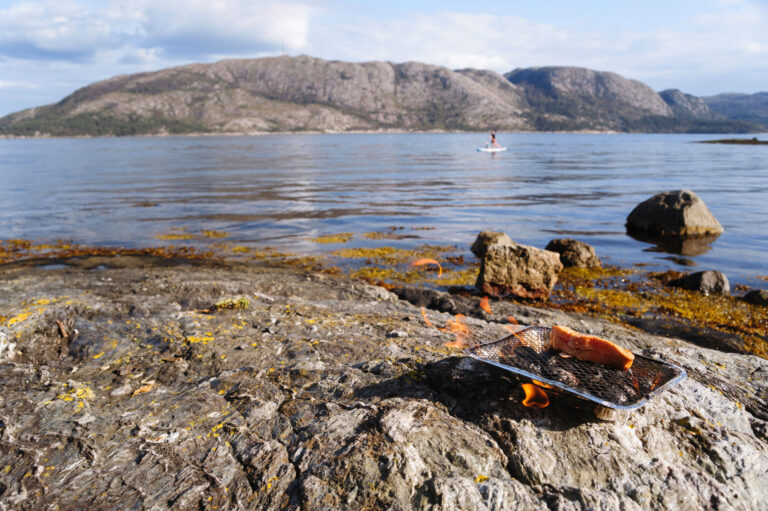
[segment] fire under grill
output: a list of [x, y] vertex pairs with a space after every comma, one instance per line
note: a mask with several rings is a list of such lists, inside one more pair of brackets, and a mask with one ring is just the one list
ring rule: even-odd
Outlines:
[[636, 354], [631, 368], [625, 371], [589, 362], [584, 362], [572, 357], [567, 358], [561, 353], [550, 348], [550, 327], [529, 326], [499, 340], [470, 348], [466, 351], [471, 357], [544, 384], [612, 409], [629, 410], [638, 408], [666, 388], [679, 382], [687, 376], [685, 370], [675, 365]]

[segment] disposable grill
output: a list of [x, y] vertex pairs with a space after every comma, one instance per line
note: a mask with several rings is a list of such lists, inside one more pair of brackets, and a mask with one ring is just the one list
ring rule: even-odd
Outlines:
[[496, 341], [476, 346], [467, 350], [469, 356], [511, 372], [551, 386], [562, 391], [613, 409], [629, 410], [638, 408], [665, 389], [679, 382], [687, 376], [685, 370], [675, 365], [636, 354], [631, 368], [626, 371], [576, 359], [563, 357], [561, 353], [550, 348], [550, 328], [538, 326], [523, 327], [511, 335]]

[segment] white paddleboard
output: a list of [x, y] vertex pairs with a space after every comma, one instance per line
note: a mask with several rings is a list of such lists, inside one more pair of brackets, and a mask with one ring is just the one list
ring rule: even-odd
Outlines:
[[492, 153], [508, 151], [506, 147], [493, 148], [489, 147], [480, 147], [476, 149], [479, 152], [488, 152]]

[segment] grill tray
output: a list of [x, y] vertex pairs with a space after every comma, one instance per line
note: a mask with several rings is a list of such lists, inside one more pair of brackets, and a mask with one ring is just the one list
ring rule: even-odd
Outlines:
[[471, 357], [525, 377], [545, 383], [565, 392], [613, 409], [630, 410], [638, 408], [666, 388], [676, 384], [686, 377], [685, 370], [675, 365], [636, 354], [631, 368], [625, 371], [573, 358], [563, 358], [557, 351], [550, 349], [550, 327], [527, 326], [502, 339], [470, 348], [465, 351]]

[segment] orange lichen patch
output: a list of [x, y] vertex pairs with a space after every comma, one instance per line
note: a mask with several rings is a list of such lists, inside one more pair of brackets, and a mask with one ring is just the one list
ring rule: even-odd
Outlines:
[[519, 324], [517, 320], [512, 316], [508, 316], [507, 318], [508, 322], [512, 325], [517, 325]]
[[134, 391], [131, 396], [132, 397], [147, 393], [153, 390], [156, 386], [154, 382], [149, 382], [134, 390]]
[[191, 344], [197, 343], [206, 344], [214, 340], [213, 333], [209, 332], [204, 335], [198, 336], [187, 336], [184, 341]]
[[[69, 391], [62, 394], [57, 395], [56, 399], [62, 400], [68, 402], [75, 402], [77, 410], [82, 409], [87, 401], [96, 397], [94, 393], [88, 386], [76, 384], [75, 383]], [[47, 401], [46, 404], [49, 404], [53, 401]], [[65, 388], [70, 385], [65, 384]]]
[[438, 278], [442, 276], [442, 267], [439, 262], [433, 259], [429, 258], [421, 258], [412, 262], [410, 266], [419, 266], [428, 264], [432, 264], [438, 266]]
[[10, 326], [23, 321], [27, 319], [31, 315], [32, 315], [34, 311], [25, 311], [27, 312], [22, 312], [6, 320], [6, 325]]
[[488, 296], [484, 296], [480, 301], [479, 306], [482, 310], [489, 314], [492, 314], [492, 310], [489, 303], [489, 298]]
[[522, 386], [525, 396], [522, 402], [523, 406], [534, 408], [544, 408], [550, 405], [549, 399], [545, 391], [536, 385], [525, 383]]

